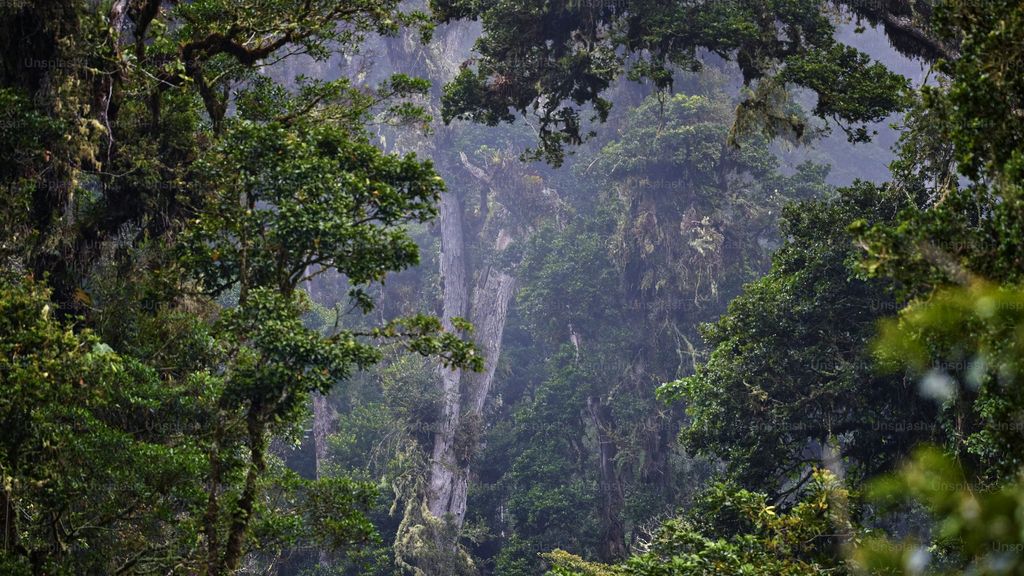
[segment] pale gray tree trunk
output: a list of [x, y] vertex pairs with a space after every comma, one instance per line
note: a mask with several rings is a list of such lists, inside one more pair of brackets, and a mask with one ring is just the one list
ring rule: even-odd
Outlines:
[[[327, 474], [328, 450], [328, 439], [335, 421], [336, 413], [330, 405], [326, 395], [314, 392], [311, 400], [313, 417], [312, 424], [312, 437], [314, 453], [314, 473], [317, 480], [324, 478]], [[305, 284], [306, 291], [312, 301], [322, 304], [323, 291], [318, 289], [317, 280], [312, 278], [313, 268], [307, 267], [303, 275], [308, 279]], [[322, 566], [330, 566], [330, 552], [321, 548], [318, 552], [318, 563]]]
[[[452, 329], [451, 319], [456, 316], [463, 317], [468, 313], [474, 329], [473, 340], [484, 359], [483, 372], [470, 372], [442, 369], [440, 376], [442, 392], [442, 408], [434, 440], [426, 507], [434, 517], [450, 522], [456, 535], [464, 522], [471, 461], [484, 427], [483, 411], [492, 386], [508, 311], [515, 289], [515, 280], [511, 274], [495, 266], [489, 266], [473, 271], [469, 270], [465, 252], [467, 240], [483, 252], [489, 247], [498, 253], [504, 250], [511, 239], [505, 228], [487, 226], [489, 197], [500, 195], [492, 187], [493, 178], [483, 170], [471, 164], [465, 154], [460, 154], [463, 167], [480, 183], [482, 192], [477, 220], [472, 232], [468, 234], [464, 206], [454, 195], [448, 194], [442, 199], [440, 219], [442, 241], [441, 266], [443, 297], [443, 319], [446, 328]], [[471, 276], [475, 285], [470, 293]], [[455, 542], [447, 542], [446, 547], [454, 546]]]
[[[461, 396], [460, 392], [461, 370], [443, 368], [439, 368], [442, 396], [441, 414], [435, 431], [428, 489], [426, 497], [428, 511], [437, 518], [444, 518], [452, 509], [452, 496], [455, 474], [459, 467], [455, 457], [455, 441], [461, 414]], [[461, 203], [453, 193], [447, 193], [442, 196], [440, 213], [441, 243], [440, 271], [442, 280], [443, 302], [442, 319], [445, 329], [452, 330], [452, 318], [465, 317], [468, 306], [468, 287], [464, 244]]]
[[[316, 479], [320, 479], [326, 476], [326, 463], [328, 459], [328, 438], [334, 421], [335, 413], [329, 404], [326, 396], [315, 392], [312, 399], [313, 409], [313, 428], [312, 433], [314, 446], [315, 470]], [[322, 566], [330, 566], [330, 552], [321, 548], [318, 552], [318, 563]]]
[[[422, 505], [407, 508], [407, 532], [396, 537], [396, 551], [403, 540], [416, 541], [422, 532], [410, 529], [417, 525], [433, 525], [434, 544], [446, 549], [454, 559], [462, 554], [456, 542], [465, 517], [471, 462], [483, 424], [482, 414], [491, 390], [510, 304], [514, 296], [515, 282], [511, 274], [496, 267], [480, 267], [470, 263], [469, 251], [484, 253], [494, 250], [501, 251], [508, 242], [499, 239], [506, 231], [485, 230], [488, 191], [494, 193], [488, 182], [483, 182], [484, 188], [480, 214], [474, 214], [455, 191], [443, 193], [440, 203], [439, 228], [441, 238], [440, 271], [442, 294], [441, 319], [446, 330], [456, 331], [452, 318], [468, 319], [475, 327], [472, 337], [484, 359], [484, 371], [480, 373], [439, 367], [437, 377], [441, 403], [433, 434]], [[384, 51], [392, 61], [391, 70], [429, 77], [438, 88], [454, 77], [471, 54], [472, 44], [479, 34], [479, 23], [457, 22], [439, 27], [429, 47], [419, 46], [411, 36], [384, 45]], [[445, 161], [445, 156], [455, 144], [450, 127], [438, 126], [431, 140], [410, 142], [400, 135], [392, 144], [396, 149], [413, 148], [426, 157], [433, 158], [446, 181], [454, 183], [464, 167], [478, 181], [487, 177], [467, 163]], [[415, 544], [401, 553], [414, 569], [430, 574], [440, 568], [416, 559], [417, 551]], [[440, 116], [439, 89], [434, 92], [433, 109]], [[447, 523], [445, 530], [437, 530], [437, 520]]]
[[326, 463], [328, 459], [328, 440], [334, 420], [334, 411], [329, 405], [327, 397], [319, 393], [315, 393], [312, 398], [313, 410], [313, 422], [312, 431], [315, 460], [315, 474], [317, 479], [323, 478], [326, 474]]
[[468, 407], [470, 411], [477, 414], [482, 413], [487, 398], [490, 392], [501, 349], [501, 345], [509, 307], [515, 292], [515, 279], [508, 273], [495, 267], [488, 267], [481, 275], [479, 285], [474, 294], [474, 301], [472, 322], [476, 330], [474, 340], [484, 355], [485, 365], [483, 372], [467, 374]]
[[[477, 441], [484, 425], [483, 410], [492, 387], [495, 371], [500, 355], [502, 338], [510, 304], [514, 295], [515, 281], [512, 276], [497, 268], [489, 267], [482, 274], [480, 285], [474, 293], [474, 301], [472, 322], [476, 330], [474, 340], [484, 357], [485, 364], [483, 372], [464, 374], [466, 398], [464, 403], [462, 423], [469, 436], [467, 450], [476, 451]], [[461, 528], [465, 517], [469, 476], [469, 462], [465, 462], [458, 470], [453, 479], [452, 496], [448, 512], [457, 527]]]
[[626, 555], [625, 542], [625, 530], [622, 519], [625, 504], [623, 484], [616, 461], [618, 452], [615, 440], [612, 436], [611, 409], [591, 396], [587, 401], [588, 412], [595, 431], [600, 474], [599, 481], [602, 497], [602, 510], [601, 517], [602, 533], [599, 553], [604, 561], [610, 561], [622, 558]]
[[[450, 520], [457, 530], [461, 529], [465, 516], [470, 462], [484, 424], [483, 411], [490, 393], [501, 349], [501, 343], [510, 305], [515, 292], [515, 278], [506, 272], [494, 267], [489, 267], [480, 272], [477, 287], [473, 290], [472, 323], [475, 328], [473, 339], [484, 359], [484, 369], [481, 373], [442, 369], [440, 374], [443, 393], [441, 420], [435, 433], [427, 502], [427, 508], [434, 517]], [[451, 290], [459, 292], [450, 299], [460, 304], [465, 303], [465, 283]], [[444, 280], [446, 311], [449, 300], [447, 292], [452, 282], [446, 275]], [[450, 259], [446, 256], [442, 258], [442, 266]]]

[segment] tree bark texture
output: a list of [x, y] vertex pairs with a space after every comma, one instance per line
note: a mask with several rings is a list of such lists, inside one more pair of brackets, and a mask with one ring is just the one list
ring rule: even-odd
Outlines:
[[625, 529], [622, 521], [624, 504], [624, 494], [623, 485], [616, 465], [617, 447], [610, 433], [613, 427], [610, 408], [594, 398], [588, 398], [588, 412], [595, 430], [597, 445], [602, 503], [601, 523], [602, 527], [601, 548], [600, 552], [602, 559], [608, 561], [626, 557], [625, 540]]
[[[435, 431], [427, 498], [427, 508], [435, 517], [442, 518], [452, 510], [452, 496], [455, 473], [458, 469], [454, 451], [461, 410], [460, 388], [461, 370], [451, 370], [441, 367], [439, 371], [442, 395], [442, 405], [440, 417]], [[445, 329], [452, 330], [452, 317], [465, 317], [468, 306], [468, 289], [462, 220], [462, 206], [456, 195], [447, 193], [442, 196], [440, 215], [441, 239], [441, 254], [440, 261], [443, 297], [442, 321]]]

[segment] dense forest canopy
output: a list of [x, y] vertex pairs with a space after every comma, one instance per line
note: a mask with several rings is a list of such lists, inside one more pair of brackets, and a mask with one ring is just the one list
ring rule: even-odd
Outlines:
[[1024, 146], [1024, 6], [1015, 1], [915, 0], [0, 0], [0, 574], [549, 576], [856, 575], [1024, 574]]

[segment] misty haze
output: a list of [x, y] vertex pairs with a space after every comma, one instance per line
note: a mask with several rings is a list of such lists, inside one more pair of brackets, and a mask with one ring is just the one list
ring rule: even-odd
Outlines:
[[997, 0], [0, 0], [0, 576], [875, 576], [1024, 576], [1024, 3]]

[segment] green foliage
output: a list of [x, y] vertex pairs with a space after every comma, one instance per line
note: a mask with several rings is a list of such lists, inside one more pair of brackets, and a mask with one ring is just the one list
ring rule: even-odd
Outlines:
[[2, 563], [32, 573], [234, 573], [245, 564], [271, 566], [291, 548], [346, 549], [379, 542], [367, 515], [379, 498], [375, 487], [342, 477], [306, 480], [285, 469], [270, 450], [271, 439], [294, 436], [311, 393], [325, 392], [381, 359], [383, 342], [400, 342], [418, 354], [438, 356], [444, 364], [477, 369], [482, 363], [468, 343], [442, 329], [439, 319], [421, 315], [379, 323], [366, 319], [357, 330], [324, 331], [307, 326], [312, 307], [299, 285], [324, 271], [340, 271], [353, 285], [351, 300], [365, 314], [375, 306], [365, 288], [419, 261], [407, 227], [432, 220], [443, 184], [429, 163], [383, 153], [368, 142], [367, 123], [421, 125], [430, 119], [417, 101], [429, 90], [428, 82], [399, 73], [373, 88], [298, 78], [291, 88], [259, 73], [275, 60], [302, 52], [320, 60], [357, 48], [367, 34], [393, 35], [409, 26], [430, 30], [425, 14], [398, 10], [397, 2], [156, 2], [26, 3], [0, 11], [5, 47], [0, 82], [4, 201], [0, 211], [5, 353], [2, 395], [5, 441], [0, 458], [0, 501], [6, 521]]
[[356, 285], [381, 279], [386, 271], [401, 269], [417, 262], [417, 248], [400, 227], [405, 223], [429, 219], [437, 213], [433, 205], [444, 185], [428, 165], [417, 162], [412, 156], [401, 159], [386, 155], [364, 141], [350, 139], [344, 130], [328, 124], [293, 127], [280, 124], [257, 124], [242, 120], [231, 125], [223, 142], [196, 167], [202, 176], [196, 185], [216, 191], [185, 235], [185, 263], [198, 270], [205, 285], [216, 294], [237, 283], [289, 290], [309, 274], [312, 267], [340, 270]]
[[[712, 510], [709, 532], [702, 531], [702, 523], [681, 519], [666, 522], [644, 551], [615, 566], [607, 566], [591, 563], [560, 550], [544, 555], [553, 566], [549, 576], [649, 576], [718, 575], [741, 576], [764, 574], [784, 576], [820, 576], [845, 573], [844, 562], [836, 560], [835, 548], [841, 540], [852, 536], [846, 508], [848, 495], [828, 471], [817, 471], [814, 476], [806, 498], [784, 513], [767, 504], [764, 495], [717, 485], [707, 493], [703, 505]], [[734, 518], [738, 523], [733, 532], [722, 533], [720, 519]]]
[[[478, 181], [456, 182], [468, 230], [516, 240], [508, 247], [466, 246], [472, 266], [501, 265], [522, 287], [498, 368], [499, 395], [459, 429], [460, 460], [473, 461], [469, 526], [462, 535], [421, 509], [428, 445], [437, 426], [436, 365], [480, 370], [484, 360], [462, 339], [471, 327], [416, 313], [435, 304], [437, 277], [392, 275], [417, 266], [443, 185], [431, 162], [382, 152], [369, 129], [429, 128], [429, 82], [404, 74], [326, 81], [301, 77], [285, 85], [281, 58], [349, 59], [366, 40], [433, 31], [431, 17], [392, 0], [13, 1], [0, 4], [0, 453], [1, 572], [16, 574], [207, 574], [288, 571], [293, 556], [328, 554], [334, 573], [502, 574], [624, 574], [843, 574], [848, 543], [864, 570], [885, 573], [1022, 573], [1020, 529], [1022, 294], [1021, 54], [1024, 7], [1009, 1], [890, 2], [779, 0], [705, 2], [538, 0], [433, 0], [434, 20], [479, 19], [484, 30], [474, 58], [444, 87], [442, 116], [496, 125], [530, 112], [540, 121], [494, 141], [473, 127], [444, 132], [438, 166], [455, 173], [463, 161]], [[855, 185], [822, 202], [826, 170], [807, 164], [782, 177], [767, 140], [781, 135], [803, 140], [809, 123], [790, 95], [803, 88], [817, 97], [813, 112], [863, 142], [872, 124], [911, 104], [890, 186]], [[912, 100], [906, 81], [835, 38], [839, 12], [882, 24], [898, 50], [935, 60], [943, 77]], [[294, 471], [309, 400], [322, 393], [342, 412], [315, 480]], [[620, 120], [619, 131], [564, 174], [516, 165], [513, 150], [536, 130], [539, 157], [560, 164], [566, 146], [583, 144], [594, 121]], [[883, 505], [910, 499], [932, 511], [938, 524], [919, 544], [884, 536]], [[947, 452], [922, 451], [898, 473], [872, 486], [879, 506], [860, 511], [837, 479], [815, 468], [824, 459], [856, 490], [867, 475], [891, 470], [919, 440], [939, 437]], [[690, 76], [710, 57], [735, 62], [744, 83], [738, 103]], [[750, 284], [705, 334], [713, 352], [706, 362], [694, 326], [719, 317], [725, 303], [765, 270], [778, 241], [777, 218], [790, 201], [769, 275]], [[302, 291], [311, 280], [339, 276], [338, 310], [320, 308]], [[713, 466], [722, 461], [730, 480], [694, 496]], [[610, 114], [612, 90], [638, 105], [621, 119]], [[622, 76], [654, 86], [652, 95], [615, 85]], [[899, 312], [869, 349], [878, 320]], [[880, 524], [859, 540], [856, 520]]]
[[823, 187], [824, 170], [807, 165], [791, 177], [781, 177], [763, 139], [747, 138], [739, 149], [729, 145], [728, 99], [704, 81], [695, 80], [697, 94], [648, 98], [628, 116], [619, 135], [573, 167], [577, 178], [590, 179], [605, 193], [572, 202], [572, 209], [534, 232], [524, 247], [518, 271], [521, 281], [511, 344], [524, 346], [509, 363], [508, 383], [502, 391], [507, 406], [497, 406], [507, 421], [490, 431], [481, 469], [501, 479], [482, 483], [476, 507], [502, 510], [502, 518], [487, 517], [492, 530], [512, 533], [494, 562], [496, 573], [512, 576], [539, 571], [538, 553], [557, 546], [585, 556], [614, 561], [625, 554], [625, 542], [645, 537], [674, 506], [687, 501], [709, 472], [708, 466], [685, 455], [672, 444], [681, 411], [662, 408], [652, 394], [657, 384], [687, 372], [698, 355], [695, 325], [716, 316], [728, 298], [765, 266], [774, 236], [773, 222], [784, 199], [814, 195]]
[[663, 98], [650, 97], [630, 114], [628, 127], [601, 151], [593, 165], [619, 193], [625, 214], [618, 218], [613, 255], [630, 296], [651, 309], [685, 312], [690, 325], [702, 320], [700, 310], [716, 310], [726, 295], [734, 294], [744, 282], [753, 279], [767, 264], [768, 247], [775, 241], [774, 224], [784, 202], [806, 196], [810, 190], [821, 191], [825, 173], [806, 165], [790, 179], [777, 174], [777, 163], [763, 138], [743, 138], [738, 147], [730, 146], [728, 100], [724, 94], [713, 92], [706, 96], [681, 94]]
[[968, 283], [976, 277], [995, 282], [1019, 283], [1021, 279], [1019, 240], [1024, 229], [1024, 213], [1021, 194], [1015, 189], [995, 189], [973, 184], [969, 187], [936, 190], [922, 208], [909, 208], [892, 223], [869, 225], [865, 222], [856, 222], [854, 229], [867, 250], [860, 265], [860, 274], [867, 276], [889, 276], [898, 281], [904, 296], [909, 298], [926, 295], [932, 290], [948, 285]]
[[659, 392], [664, 400], [685, 400], [691, 423], [682, 433], [683, 443], [700, 453], [724, 458], [731, 473], [744, 485], [776, 493], [785, 480], [797, 480], [819, 456], [812, 452], [833, 444], [862, 476], [889, 468], [920, 438], [928, 438], [932, 413], [927, 402], [918, 399], [913, 382], [898, 375], [884, 376], [876, 373], [869, 346], [877, 320], [900, 309], [884, 281], [856, 279], [854, 267], [857, 251], [847, 227], [857, 218], [883, 223], [897, 215], [907, 200], [869, 184], [859, 184], [828, 200], [797, 203], [786, 208], [781, 230], [786, 242], [774, 256], [769, 275], [748, 285], [717, 323], [706, 326], [704, 334], [713, 352], [695, 375], [663, 386]]
[[1024, 35], [1024, 8], [1019, 3], [1001, 0], [981, 5], [963, 0], [951, 0], [943, 3], [938, 13], [939, 26], [946, 37], [961, 38], [959, 58], [942, 63], [941, 70], [953, 78], [947, 90], [931, 89], [924, 92], [925, 99], [943, 118], [947, 136], [955, 146], [957, 159], [964, 174], [976, 179], [983, 174], [995, 180], [1020, 183], [1024, 176], [1024, 153], [1020, 136], [1024, 127], [1019, 115], [1020, 97], [1024, 86], [1013, 65], [1021, 58]]
[[[906, 183], [931, 187], [929, 200], [916, 209], [908, 209], [892, 224], [872, 226], [862, 222], [854, 228], [868, 252], [862, 263], [862, 275], [888, 276], [898, 280], [905, 296], [915, 302], [901, 316], [900, 323], [887, 325], [881, 350], [890, 367], [910, 363], [926, 389], [941, 403], [947, 447], [990, 480], [1011, 478], [1018, 470], [1020, 433], [1015, 414], [1019, 401], [1013, 385], [1004, 385], [1007, 376], [997, 368], [1007, 361], [1000, 351], [1015, 347], [1016, 292], [1022, 276], [1020, 240], [1023, 229], [1019, 172], [1014, 168], [1017, 145], [1003, 130], [1016, 130], [1007, 112], [1014, 80], [1000, 70], [1017, 45], [1006, 40], [1019, 33], [1020, 7], [947, 2], [938, 14], [945, 35], [962, 37], [962, 57], [944, 63], [942, 69], [952, 75], [948, 82], [926, 89], [904, 142], [904, 160], [896, 167]], [[954, 167], [973, 180], [962, 185], [951, 176]]]
[[[659, 90], [671, 87], [675, 71], [701, 69], [703, 51], [736, 61], [746, 85], [782, 83], [809, 88], [820, 96], [816, 114], [841, 122], [855, 140], [868, 137], [866, 124], [903, 108], [904, 80], [855, 50], [835, 43], [833, 21], [823, 4], [808, 0], [739, 1], [690, 3], [653, 0], [627, 0], [615, 2], [556, 1], [505, 1], [488, 4], [458, 0], [435, 0], [430, 4], [441, 20], [472, 18], [481, 20], [485, 31], [475, 47], [480, 56], [444, 89], [444, 119], [465, 118], [493, 125], [514, 120], [514, 112], [539, 116], [539, 145], [533, 155], [559, 165], [564, 159], [564, 146], [579, 144], [588, 135], [583, 114], [589, 105], [593, 120], [606, 121], [612, 103], [603, 96], [618, 76], [650, 80]], [[779, 117], [771, 110], [761, 110], [762, 124], [788, 123], [799, 137], [805, 126], [797, 117]], [[762, 107], [755, 97], [744, 104], [751, 111]], [[871, 9], [857, 2], [848, 2], [857, 13]]]
[[908, 365], [922, 381], [922, 391], [943, 405], [949, 446], [955, 453], [963, 452], [973, 457], [990, 480], [1010, 480], [1016, 475], [1024, 458], [1024, 432], [1020, 418], [1024, 402], [1017, 383], [1021, 371], [1022, 337], [1021, 328], [1024, 324], [1024, 299], [1019, 289], [979, 282], [967, 288], [942, 290], [910, 306], [901, 313], [899, 320], [884, 324], [877, 346], [879, 357], [893, 369]]
[[177, 533], [164, 533], [159, 524], [173, 521], [177, 513], [199, 505], [203, 497], [199, 484], [205, 467], [204, 454], [192, 440], [184, 424], [191, 420], [195, 404], [161, 383], [156, 371], [135, 359], [119, 355], [87, 331], [77, 334], [54, 318], [54, 307], [44, 287], [31, 281], [5, 280], [2, 289], [0, 333], [2, 394], [0, 398], [0, 418], [5, 432], [0, 451], [3, 490], [0, 504], [4, 511], [4, 565], [38, 573], [111, 572], [137, 561], [157, 545], [177, 554], [193, 545], [195, 525], [185, 520]]
[[904, 310], [898, 319], [886, 322], [877, 343], [878, 356], [891, 367], [904, 367], [922, 377], [922, 392], [943, 403], [949, 412], [952, 449], [962, 448], [984, 464], [977, 475], [970, 467], [971, 458], [955, 458], [947, 449], [923, 448], [895, 474], [873, 482], [870, 494], [880, 507], [892, 507], [912, 501], [923, 505], [935, 519], [929, 539], [896, 541], [880, 533], [860, 544], [854, 557], [868, 574], [1019, 574], [1024, 568], [1024, 543], [1020, 523], [1021, 496], [1024, 492], [1017, 477], [1021, 459], [1021, 400], [1016, 383], [1022, 374], [1020, 365], [1024, 303], [1019, 289], [979, 283], [967, 287], [942, 290]]
[[1018, 481], [991, 488], [977, 487], [967, 480], [959, 463], [942, 450], [934, 448], [923, 448], [896, 474], [876, 481], [871, 487], [871, 496], [881, 506], [893, 506], [910, 501], [922, 504], [934, 518], [931, 541], [908, 539], [897, 541], [882, 535], [869, 536], [859, 543], [853, 554], [854, 561], [864, 574], [915, 575], [977, 574], [985, 576], [1020, 574], [1024, 567], [1024, 544], [1021, 537], [1021, 500], [1024, 489]]
[[880, 122], [895, 111], [902, 111], [905, 107], [909, 85], [905, 78], [893, 75], [883, 64], [871, 61], [868, 56], [851, 47], [837, 44], [826, 49], [813, 50], [789, 59], [781, 75], [785, 82], [809, 88], [819, 95], [813, 112], [819, 117], [856, 122], [862, 124], [852, 129], [845, 128], [851, 141], [866, 142], [875, 134], [868, 134], [867, 124]]

